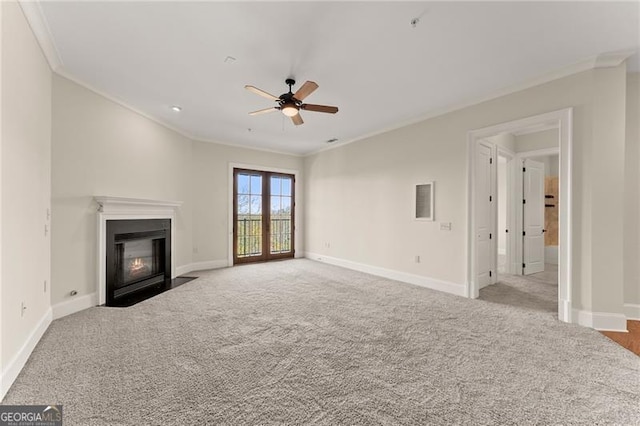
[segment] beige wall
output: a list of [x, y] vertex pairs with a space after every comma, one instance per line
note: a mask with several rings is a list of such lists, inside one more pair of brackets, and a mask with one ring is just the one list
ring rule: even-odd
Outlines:
[[190, 140], [103, 97], [56, 74], [53, 79], [53, 136], [52, 249], [52, 304], [71, 300], [70, 291], [76, 290], [80, 296], [96, 292], [97, 268], [97, 205], [92, 198], [97, 195], [180, 201], [184, 202], [177, 212], [175, 243], [177, 266], [191, 263], [192, 213], [190, 167], [192, 148]]
[[[51, 71], [34, 37], [18, 4], [14, 2], [1, 2], [1, 38], [2, 70], [1, 93], [2, 113], [0, 120], [2, 124], [1, 185], [1, 248], [1, 308], [2, 370], [4, 374], [30, 336], [49, 313], [50, 303], [49, 288], [45, 292], [44, 281], [50, 279], [50, 238], [43, 233], [49, 224], [46, 216], [50, 198], [51, 176]], [[26, 310], [21, 314], [21, 303], [26, 305]]]
[[523, 152], [532, 151], [550, 148], [559, 148], [559, 135], [558, 128], [520, 135], [515, 137], [515, 142], [514, 144], [516, 152]]
[[53, 167], [52, 304], [71, 300], [70, 291], [79, 291], [77, 297], [95, 292], [97, 268], [97, 206], [92, 197], [99, 195], [183, 201], [178, 211], [175, 238], [177, 267], [187, 266], [194, 262], [222, 261], [227, 259], [229, 195], [229, 163], [240, 163], [273, 168], [302, 169], [302, 159], [298, 157], [240, 148], [219, 144], [196, 142], [162, 126], [65, 78], [55, 75], [53, 81]]
[[[302, 189], [303, 181], [303, 161], [301, 157], [278, 154], [223, 145], [201, 142], [194, 142], [193, 147], [192, 177], [193, 203], [193, 243], [194, 251], [193, 262], [220, 261], [227, 260], [231, 229], [228, 224], [230, 189], [231, 185], [229, 167], [231, 163], [253, 166], [257, 169], [285, 169], [299, 172], [297, 186]], [[297, 253], [303, 251], [303, 213], [303, 195], [301, 190], [296, 196], [296, 231], [299, 235]]]
[[591, 178], [590, 199], [582, 213], [591, 215], [590, 229], [586, 232], [591, 236], [590, 275], [585, 276], [591, 280], [592, 296], [591, 305], [594, 312], [623, 312], [623, 240], [624, 194], [624, 156], [626, 133], [625, 129], [626, 99], [626, 64], [619, 67], [593, 70], [592, 126], [591, 160], [584, 163]]
[[640, 163], [640, 73], [629, 73], [627, 77], [626, 145], [625, 158], [625, 195], [624, 242], [625, 251], [624, 262], [625, 286], [624, 295], [625, 303], [639, 306], [635, 310], [635, 317], [639, 319], [640, 306], [640, 177], [639, 169]]
[[[621, 312], [622, 266], [619, 262], [622, 254], [621, 229], [615, 229], [610, 237], [596, 230], [612, 221], [622, 222], [610, 216], [603, 222], [599, 206], [604, 185], [614, 183], [621, 186], [622, 160], [620, 146], [624, 136], [624, 123], [612, 116], [625, 113], [619, 109], [621, 99], [620, 86], [624, 89], [625, 71], [622, 66], [610, 69], [587, 71], [383, 134], [316, 154], [306, 159], [306, 247], [309, 252], [462, 284], [466, 281], [467, 131], [568, 107], [574, 107], [573, 148], [573, 250], [574, 308], [608, 312]], [[412, 184], [435, 179], [435, 222], [417, 222], [411, 219]], [[606, 129], [613, 140], [614, 153], [606, 155], [606, 164], [594, 167], [592, 153], [601, 154], [602, 134]], [[616, 213], [622, 217], [622, 198], [616, 193], [611, 199]], [[614, 267], [613, 280], [602, 281], [604, 272], [609, 266]], [[452, 222], [452, 231], [441, 231], [438, 222]], [[594, 187], [594, 169], [601, 183]], [[414, 263], [414, 255], [420, 255], [424, 262]], [[604, 87], [614, 87], [608, 96]], [[606, 113], [606, 108], [612, 108], [613, 114]], [[593, 256], [592, 251], [599, 251], [599, 256]], [[598, 298], [592, 296], [594, 287]]]

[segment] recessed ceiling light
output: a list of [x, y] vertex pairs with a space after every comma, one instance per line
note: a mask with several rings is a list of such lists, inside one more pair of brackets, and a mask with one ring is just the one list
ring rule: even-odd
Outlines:
[[226, 63], [230, 64], [236, 61], [236, 58], [231, 56], [227, 56], [224, 61], [224, 63]]
[[338, 141], [338, 139], [336, 138], [332, 138], [326, 141], [328, 143], [333, 143]]
[[182, 111], [182, 107], [181, 107], [177, 105], [174, 105], [170, 107], [171, 110], [175, 112], [180, 112]]

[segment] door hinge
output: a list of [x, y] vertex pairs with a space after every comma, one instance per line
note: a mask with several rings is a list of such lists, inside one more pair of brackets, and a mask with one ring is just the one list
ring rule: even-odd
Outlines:
[[522, 265], [523, 268], [526, 268], [526, 264], [524, 262]]
[[492, 202], [492, 197], [491, 194], [489, 197], [489, 201]]
[[526, 172], [526, 167], [523, 167], [522, 171], [525, 172]]
[[523, 204], [526, 204], [526, 199], [523, 199]]
[[489, 271], [489, 277], [492, 277], [492, 271]]
[[526, 236], [526, 232], [524, 230], [522, 233], [523, 236]]
[[492, 233], [489, 234], [489, 239], [492, 239]]
[[504, 231], [507, 233], [509, 233], [509, 230], [507, 229]]
[[492, 158], [490, 158], [490, 164], [492, 164]]

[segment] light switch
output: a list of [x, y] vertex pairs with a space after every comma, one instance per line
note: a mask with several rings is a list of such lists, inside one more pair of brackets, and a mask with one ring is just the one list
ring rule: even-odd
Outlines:
[[440, 230], [449, 231], [451, 231], [451, 222], [441, 222], [440, 225]]

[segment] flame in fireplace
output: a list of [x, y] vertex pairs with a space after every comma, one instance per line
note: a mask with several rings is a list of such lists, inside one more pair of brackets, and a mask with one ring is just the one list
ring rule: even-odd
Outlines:
[[150, 269], [147, 263], [141, 258], [136, 258], [129, 261], [128, 274], [131, 278], [136, 278], [144, 276], [150, 274]]
[[140, 258], [135, 258], [131, 264], [130, 269], [133, 271], [138, 270], [144, 268], [145, 265], [142, 259]]

